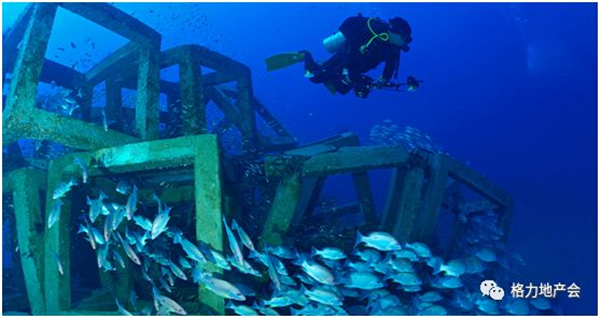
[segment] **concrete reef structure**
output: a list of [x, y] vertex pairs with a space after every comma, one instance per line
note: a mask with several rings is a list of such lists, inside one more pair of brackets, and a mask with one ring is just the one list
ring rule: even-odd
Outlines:
[[[236, 217], [242, 204], [238, 194], [254, 190], [252, 185], [236, 185], [237, 173], [219, 145], [220, 131], [230, 128], [240, 131], [242, 152], [235, 160], [258, 159], [271, 181], [273, 197], [259, 238], [261, 244], [283, 244], [290, 231], [301, 226], [300, 221], [314, 210], [326, 179], [335, 174], [351, 174], [358, 200], [353, 206], [363, 214], [365, 231], [379, 229], [390, 231], [400, 241], [414, 240], [430, 242], [434, 234], [440, 208], [444, 206], [444, 193], [451, 178], [481, 196], [481, 200], [463, 203], [460, 208], [469, 213], [490, 209], [497, 212], [504, 235], [508, 235], [512, 208], [511, 198], [487, 179], [449, 156], [420, 150], [409, 152], [400, 146], [361, 146], [355, 133], [347, 133], [299, 147], [296, 140], [253, 94], [250, 69], [242, 63], [198, 45], [185, 45], [161, 51], [161, 34], [111, 5], [100, 3], [31, 3], [4, 37], [3, 80], [11, 73], [10, 88], [3, 105], [3, 147], [13, 154], [5, 156], [3, 194], [13, 196], [17, 238], [30, 308], [32, 314], [115, 314], [114, 302], [107, 307], [87, 299], [73, 307], [71, 283], [71, 222], [76, 216], [70, 207], [75, 197], [67, 197], [57, 226], [47, 229], [44, 217], [51, 213], [53, 192], [57, 185], [79, 175], [79, 168], [73, 164], [75, 155], [89, 167], [90, 187], [97, 192], [101, 189], [111, 195], [117, 185], [107, 176], [139, 172], [151, 173], [156, 180], [170, 175], [180, 183], [191, 182], [174, 189], [167, 189], [160, 196], [166, 202], [194, 202], [195, 239], [209, 244], [220, 252], [224, 247], [222, 216]], [[44, 58], [59, 6], [126, 38], [129, 42], [84, 73]], [[35, 106], [38, 84], [52, 82], [71, 90], [81, 90], [82, 120], [46, 111]], [[50, 141], [79, 150], [55, 159], [35, 164], [22, 158], [15, 143], [23, 139]], [[374, 169], [392, 169], [392, 175], [386, 203], [380, 216], [376, 210], [368, 172]], [[102, 285], [115, 286], [117, 298], [125, 303], [132, 285], [129, 262], [118, 280], [105, 273], [98, 273]], [[91, 106], [94, 88], [103, 82], [106, 87], [106, 115], [114, 120], [108, 130], [98, 124], [99, 112]], [[224, 299], [200, 287], [201, 314], [224, 314]], [[215, 103], [225, 116], [211, 135], [207, 130], [206, 107], [209, 102]], [[179, 83], [160, 80], [160, 70], [175, 65], [179, 66]], [[135, 90], [137, 98], [134, 110], [123, 107], [121, 90], [125, 88]], [[175, 128], [172, 134], [160, 140], [159, 123], [168, 123]], [[140, 183], [140, 200], [151, 200], [152, 190], [150, 180], [146, 188]], [[261, 117], [273, 133], [264, 135], [257, 129], [256, 118]], [[166, 94], [169, 106], [166, 112], [159, 111], [159, 94]], [[53, 252], [62, 259], [64, 275], [58, 274]], [[135, 122], [132, 134], [125, 132], [125, 122]], [[96, 300], [107, 296], [102, 294], [89, 297]], [[454, 233], [461, 234], [458, 222]]]

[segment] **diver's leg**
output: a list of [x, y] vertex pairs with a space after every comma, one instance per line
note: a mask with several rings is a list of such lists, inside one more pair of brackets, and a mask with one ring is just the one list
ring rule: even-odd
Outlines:
[[322, 83], [325, 81], [337, 81], [339, 78], [340, 71], [342, 67], [343, 57], [338, 53], [334, 54], [331, 58], [326, 61], [322, 63], [316, 63], [309, 52], [305, 57], [305, 69], [313, 75], [309, 78], [314, 83]]

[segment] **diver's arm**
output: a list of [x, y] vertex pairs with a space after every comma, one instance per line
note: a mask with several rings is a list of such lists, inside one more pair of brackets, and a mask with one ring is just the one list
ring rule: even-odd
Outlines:
[[394, 73], [397, 73], [397, 69], [399, 61], [399, 55], [396, 57], [392, 58], [388, 58], [385, 63], [385, 66], [383, 71], [382, 78], [386, 83], [390, 81], [393, 76], [395, 79]]

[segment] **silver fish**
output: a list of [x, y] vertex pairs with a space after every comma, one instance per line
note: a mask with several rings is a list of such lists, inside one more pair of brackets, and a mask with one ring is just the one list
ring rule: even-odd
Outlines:
[[263, 301], [263, 306], [268, 306], [272, 308], [283, 307], [287, 307], [292, 305], [296, 303], [291, 297], [285, 295], [281, 295], [279, 296], [273, 297], [269, 300]]
[[169, 286], [166, 282], [162, 277], [158, 277], [160, 278], [158, 279], [160, 284], [163, 288], [166, 291], [170, 293], [172, 292], [171, 288]]
[[345, 282], [345, 287], [350, 288], [354, 288], [368, 290], [378, 289], [385, 286], [378, 277], [374, 274], [370, 272], [351, 272]]
[[103, 233], [105, 241], [109, 241], [109, 239], [113, 229], [113, 219], [115, 215], [113, 214], [109, 214], [105, 219], [104, 228], [102, 229], [104, 229]]
[[51, 255], [55, 260], [57, 264], [58, 270], [60, 274], [60, 275], [64, 275], [64, 269], [63, 271], [62, 261], [61, 263], [60, 259], [56, 253], [56, 252], [53, 251]]
[[89, 175], [87, 167], [85, 163], [80, 157], [76, 156], [74, 156], [74, 164], [78, 165], [80, 167], [82, 174], [83, 183], [87, 183], [87, 180]]
[[120, 240], [121, 243], [127, 255], [135, 264], [140, 265], [141, 265], [141, 263], [137, 255], [133, 250], [129, 244], [123, 240], [123, 238], [119, 236]]
[[127, 182], [123, 180], [117, 184], [116, 192], [126, 195], [130, 193], [131, 189], [131, 185]]
[[185, 281], [187, 281], [187, 278], [184, 272], [178, 267], [170, 260], [169, 261], [169, 266], [172, 272], [179, 278]]
[[[258, 305], [256, 302], [253, 304], [253, 308], [257, 310], [262, 314], [266, 316], [276, 316], [280, 315], [277, 311], [272, 308]], [[294, 310], [293, 307], [292, 310]]]
[[60, 217], [61, 210], [64, 203], [60, 199], [55, 200], [54, 204], [49, 215], [48, 220], [48, 229], [50, 229]]
[[125, 309], [125, 308], [121, 306], [116, 297], [115, 299], [118, 309], [119, 313], [122, 315], [129, 316], [133, 316], [133, 314]]
[[373, 263], [377, 262], [381, 259], [381, 255], [377, 250], [371, 249], [366, 249], [362, 250], [356, 250], [355, 253], [357, 255], [364, 261], [369, 263]]
[[244, 305], [235, 306], [231, 301], [228, 301], [225, 307], [226, 309], [230, 309], [235, 313], [238, 315], [243, 316], [258, 316], [258, 312], [250, 306]]
[[164, 232], [168, 229], [167, 225], [170, 218], [168, 209], [163, 212], [158, 214], [154, 220], [152, 224], [151, 233], [151, 239], [153, 240], [157, 238], [160, 234]]
[[444, 299], [442, 295], [439, 293], [435, 291], [431, 291], [419, 296], [418, 297], [419, 301], [424, 302], [434, 303], [440, 301]]
[[97, 255], [97, 259], [99, 268], [104, 268], [106, 272], [107, 271], [111, 271], [115, 269], [109, 261], [108, 258], [108, 254], [109, 250], [108, 246], [104, 245], [100, 246]]
[[175, 234], [174, 239], [174, 243], [176, 244], [180, 244], [186, 253], [188, 257], [189, 258], [194, 260], [202, 264], [207, 262], [207, 261], [206, 257], [202, 254], [198, 248], [198, 247], [188, 240], [182, 237], [181, 232], [180, 234], [179, 232]]
[[125, 268], [125, 264], [123, 259], [119, 253], [115, 250], [113, 248], [113, 252], [114, 258], [119, 264], [122, 268]]
[[459, 288], [463, 286], [461, 281], [460, 278], [452, 276], [444, 276], [440, 277], [436, 277], [431, 283], [431, 286], [436, 288], [445, 289], [452, 289]]
[[77, 185], [76, 179], [72, 178], [71, 178], [69, 182], [65, 183], [60, 183], [54, 191], [53, 193], [53, 197], [52, 198], [56, 200], [57, 199], [61, 197], [63, 197], [71, 190], [72, 186]]
[[219, 252], [212, 249], [209, 249], [209, 251], [216, 262], [214, 264], [218, 267], [226, 270], [230, 270], [231, 268], [230, 264], [229, 263], [225, 257], [220, 253]]
[[335, 279], [332, 273], [325, 267], [316, 263], [308, 261], [304, 255], [295, 263], [300, 266], [301, 266], [303, 271], [312, 278], [318, 282], [327, 285], [335, 285], [336, 283]]
[[420, 286], [422, 283], [421, 279], [414, 273], [397, 273], [390, 275], [385, 279], [391, 279], [396, 282], [404, 286]]
[[231, 263], [234, 263], [238, 265], [243, 265], [244, 261], [243, 255], [240, 247], [232, 231], [228, 225], [224, 216], [223, 217], [223, 221], [231, 250], [233, 254], [233, 260], [235, 260]]
[[195, 280], [203, 283], [206, 288], [221, 297], [240, 301], [245, 301], [246, 297], [242, 293], [236, 286], [227, 281], [213, 277], [205, 273], [202, 273], [196, 266], [194, 269], [194, 278]]
[[[85, 226], [81, 224], [80, 224], [79, 228], [78, 233], [83, 233], [87, 234], [88, 238], [88, 240], [90, 243], [94, 251], [96, 248], [96, 243], [93, 235], [91, 231], [89, 231], [89, 228]], [[87, 223], [87, 220], [86, 221]]]
[[232, 229], [237, 231], [243, 245], [244, 245], [251, 250], [255, 250], [253, 243], [250, 238], [247, 234], [235, 220], [233, 220], [232, 225]]
[[128, 221], [132, 219], [135, 212], [136, 212], [137, 208], [137, 198], [138, 190], [135, 184], [131, 193], [129, 197], [128, 198], [127, 203], [125, 208]]
[[147, 231], [151, 231], [152, 229], [152, 222], [148, 219], [140, 215], [134, 215], [133, 218], [134, 222], [143, 229]]
[[102, 115], [103, 123], [103, 127], [105, 131], [108, 131], [108, 121], [106, 113], [104, 108], [102, 108]]
[[496, 262], [497, 260], [496, 254], [494, 250], [490, 248], [484, 248], [480, 250], [474, 255], [476, 256], [480, 259], [485, 262]]
[[428, 258], [433, 257], [429, 248], [426, 244], [418, 242], [414, 242], [412, 243], [408, 243], [404, 246], [414, 251], [416, 253], [418, 257], [423, 258]]
[[126, 213], [125, 215], [125, 210], [122, 206], [118, 206], [116, 212], [112, 218], [112, 226], [113, 230], [116, 230], [124, 219], [125, 219]]
[[238, 269], [241, 273], [248, 274], [258, 277], [262, 277], [261, 273], [257, 270], [252, 267], [252, 265], [245, 260], [244, 259], [242, 264], [238, 264], [236, 260], [235, 260], [230, 257], [226, 258], [228, 259], [229, 263]]
[[312, 290], [307, 290], [302, 286], [303, 291], [309, 299], [325, 305], [334, 306], [342, 306], [343, 302], [337, 295], [329, 290], [322, 287], [317, 287]]
[[94, 223], [97, 218], [101, 213], [102, 215], [103, 206], [102, 201], [107, 198], [107, 197], [102, 190], [99, 195], [99, 199], [93, 200], [88, 197], [87, 198], [87, 203], [90, 207], [89, 213], [89, 217], [92, 223]]
[[278, 258], [289, 259], [293, 259], [297, 258], [298, 254], [294, 251], [282, 246], [267, 246], [266, 250], [271, 254], [277, 256]]
[[367, 236], [363, 236], [359, 231], [356, 240], [355, 247], [362, 243], [364, 243], [368, 246], [376, 249], [382, 251], [396, 251], [401, 249], [401, 245], [397, 241], [391, 234], [383, 232], [372, 232]]
[[431, 305], [418, 312], [419, 315], [430, 316], [443, 316], [447, 315], [447, 311], [445, 308], [438, 305]]
[[166, 296], [161, 296], [159, 300], [159, 301], [164, 307], [168, 308], [169, 312], [175, 313], [181, 315], [187, 315], [187, 313], [181, 305], [180, 305], [172, 299]]
[[341, 250], [338, 248], [327, 247], [321, 250], [317, 249], [314, 246], [312, 249], [311, 256], [314, 256], [313, 257], [317, 255], [325, 259], [334, 260], [341, 260], [346, 258], [346, 254]]
[[269, 254], [268, 255], [268, 251], [265, 256], [265, 261], [268, 268], [268, 273], [271, 280], [276, 291], [280, 291], [281, 289], [281, 282], [279, 278], [278, 274], [272, 261], [273, 260]]

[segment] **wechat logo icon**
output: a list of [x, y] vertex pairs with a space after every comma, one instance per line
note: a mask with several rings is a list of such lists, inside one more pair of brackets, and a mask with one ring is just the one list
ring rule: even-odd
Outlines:
[[485, 280], [481, 282], [480, 287], [480, 292], [481, 290], [483, 296], [488, 296], [494, 300], [499, 301], [501, 301], [504, 297], [504, 290], [500, 287], [492, 280]]

